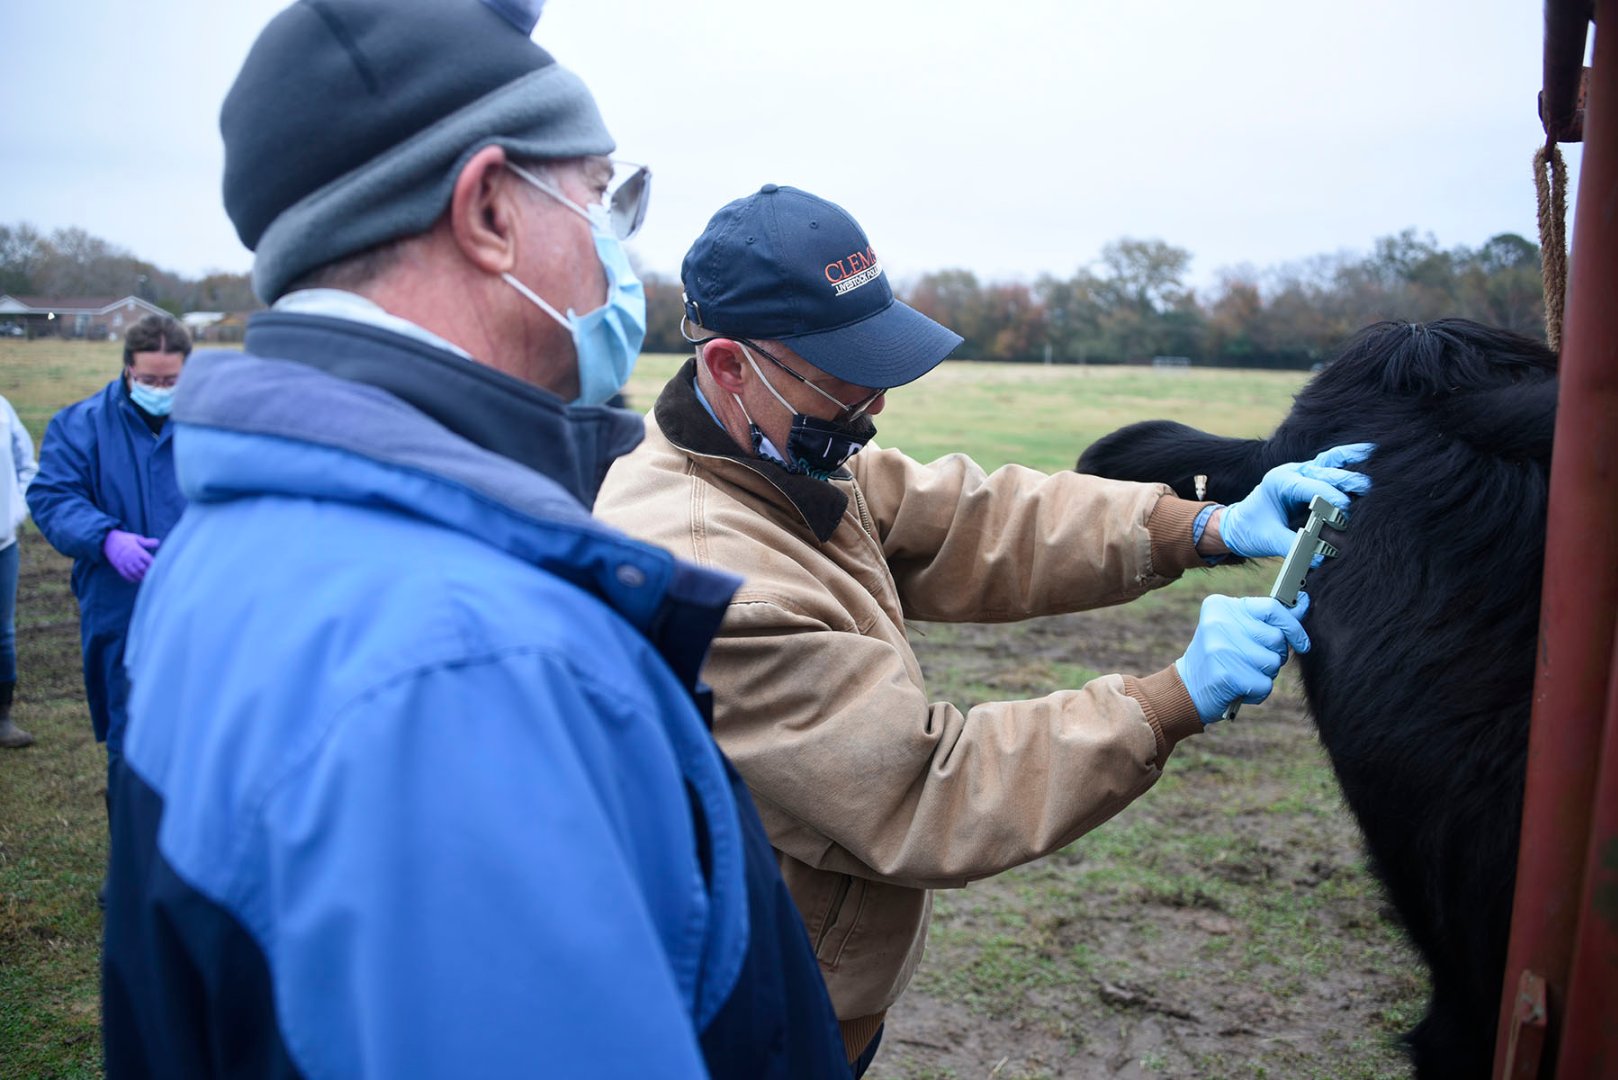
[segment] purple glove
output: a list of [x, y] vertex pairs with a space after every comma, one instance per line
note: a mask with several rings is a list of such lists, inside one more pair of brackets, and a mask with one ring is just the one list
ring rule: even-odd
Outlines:
[[151, 552], [156, 550], [161, 543], [159, 539], [140, 536], [130, 532], [115, 529], [108, 532], [103, 544], [103, 552], [108, 561], [123, 579], [131, 583], [139, 583], [147, 573], [153, 560]]

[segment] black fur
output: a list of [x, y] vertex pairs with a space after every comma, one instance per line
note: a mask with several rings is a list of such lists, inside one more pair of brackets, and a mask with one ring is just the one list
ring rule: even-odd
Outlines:
[[1229, 503], [1244, 497], [1273, 465], [1310, 458], [1330, 445], [1371, 440], [1379, 449], [1361, 468], [1373, 478], [1373, 491], [1354, 502], [1348, 529], [1333, 537], [1344, 552], [1309, 575], [1311, 652], [1298, 657], [1311, 707], [1347, 802], [1362, 828], [1373, 866], [1431, 972], [1433, 991], [1427, 1016], [1404, 1038], [1421, 1079], [1489, 1076], [1510, 921], [1538, 622], [1549, 465], [1557, 392], [1555, 353], [1531, 339], [1456, 318], [1427, 324], [1381, 323], [1364, 330], [1300, 392], [1287, 419], [1265, 440], [1222, 438], [1163, 420], [1131, 425], [1096, 442], [1079, 459], [1078, 470], [1116, 478], [1169, 483], [1189, 499], [1194, 473], [1209, 475], [1207, 498]]

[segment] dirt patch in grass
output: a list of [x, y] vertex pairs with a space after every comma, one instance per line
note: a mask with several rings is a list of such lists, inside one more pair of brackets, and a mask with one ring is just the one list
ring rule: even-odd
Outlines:
[[[940, 893], [926, 958], [910, 991], [892, 1011], [872, 1080], [966, 1077], [1264, 1077], [1395, 1078], [1409, 1075], [1395, 1040], [1422, 1010], [1427, 988], [1420, 964], [1393, 924], [1305, 711], [1297, 682], [1288, 675], [1268, 704], [1246, 708], [1239, 720], [1181, 745], [1160, 783], [1121, 815], [1061, 852], [963, 890]], [[919, 626], [913, 638], [936, 695], [966, 707], [981, 701], [1046, 693], [1102, 672], [1148, 673], [1170, 663], [1189, 639], [1201, 595], [1222, 581], [1214, 577], [1123, 609], [1038, 620], [1017, 626]]]

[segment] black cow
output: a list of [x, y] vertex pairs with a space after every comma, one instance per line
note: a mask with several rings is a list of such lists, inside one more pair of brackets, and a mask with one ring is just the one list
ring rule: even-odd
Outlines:
[[1246, 496], [1268, 469], [1342, 443], [1373, 441], [1379, 449], [1361, 468], [1373, 478], [1373, 491], [1355, 501], [1346, 531], [1330, 534], [1344, 554], [1309, 574], [1312, 604], [1306, 623], [1314, 648], [1298, 658], [1312, 712], [1347, 801], [1365, 837], [1372, 865], [1432, 974], [1428, 1014], [1404, 1037], [1419, 1078], [1489, 1075], [1512, 906], [1542, 571], [1549, 464], [1556, 405], [1556, 355], [1538, 341], [1455, 318], [1424, 325], [1382, 322], [1361, 332], [1297, 396], [1292, 411], [1268, 439], [1223, 438], [1166, 420], [1134, 424], [1103, 438], [1083, 453], [1078, 470], [1115, 478], [1169, 483], [1190, 499], [1195, 474], [1207, 475], [1207, 498], [1229, 503]]

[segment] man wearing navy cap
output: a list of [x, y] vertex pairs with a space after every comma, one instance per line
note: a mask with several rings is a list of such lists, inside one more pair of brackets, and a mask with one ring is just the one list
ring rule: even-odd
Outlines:
[[108, 1077], [734, 1077], [838, 1077], [848, 1068], [824, 984], [752, 803], [710, 736], [699, 666], [736, 579], [678, 561], [594, 521], [588, 511], [608, 464], [642, 437], [638, 417], [599, 406], [625, 379], [644, 335], [644, 298], [621, 246], [646, 209], [646, 171], [613, 184], [612, 142], [586, 86], [529, 38], [538, 12], [520, 0], [304, 0], [284, 10], [259, 36], [222, 108], [226, 209], [254, 257], [254, 287], [272, 308], [250, 321], [243, 352], [202, 353], [188, 365], [173, 407], [175, 455], [188, 507], [143, 584], [127, 651], [131, 693], [124, 765], [115, 770], [102, 1010]]
[[1210, 597], [1186, 656], [1148, 676], [1111, 675], [1034, 700], [981, 704], [967, 713], [928, 698], [904, 621], [1005, 621], [1121, 603], [1225, 555], [1281, 555], [1292, 540], [1286, 514], [1319, 493], [1342, 506], [1369, 481], [1340, 467], [1368, 451], [1340, 447], [1312, 463], [1278, 467], [1248, 499], [1228, 507], [1177, 499], [1168, 488], [1008, 466], [990, 475], [958, 453], [927, 465], [870, 444], [887, 392], [925, 375], [962, 339], [894, 298], [879, 256], [857, 223], [835, 203], [773, 183], [719, 210], [684, 259], [685, 325], [696, 355], [663, 390], [648, 421], [646, 442], [613, 466], [596, 504], [597, 515], [692, 562], [743, 574], [704, 672], [716, 693], [716, 735], [751, 787], [825, 975], [856, 1076], [873, 1058], [885, 1016], [920, 961], [933, 888], [960, 886], [1054, 851], [1113, 815], [1155, 782], [1176, 742], [1216, 720], [1233, 700], [1262, 701], [1290, 648], [1308, 648], [1299, 616], [1271, 599]]

